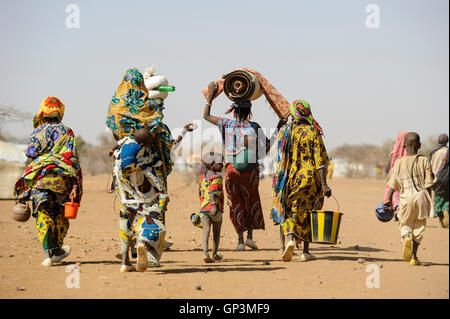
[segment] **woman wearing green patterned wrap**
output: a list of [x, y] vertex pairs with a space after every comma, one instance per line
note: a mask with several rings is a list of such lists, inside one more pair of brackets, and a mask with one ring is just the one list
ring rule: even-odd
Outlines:
[[295, 100], [291, 106], [292, 122], [281, 128], [277, 141], [277, 153], [275, 159], [275, 172], [273, 178], [273, 190], [271, 216], [275, 225], [280, 224], [288, 242], [281, 259], [287, 263], [291, 260], [295, 244], [303, 241], [303, 252], [300, 258], [303, 261], [314, 258], [309, 253], [309, 244], [311, 236], [311, 227], [309, 219], [310, 210], [321, 208], [324, 201], [323, 196], [331, 197], [331, 191], [326, 182], [326, 170], [329, 160], [322, 138], [322, 129], [312, 116], [309, 104], [302, 100]]

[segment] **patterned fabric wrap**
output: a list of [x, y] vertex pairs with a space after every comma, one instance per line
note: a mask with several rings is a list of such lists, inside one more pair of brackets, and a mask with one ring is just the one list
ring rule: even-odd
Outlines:
[[447, 150], [446, 154], [439, 169], [436, 174], [436, 181], [433, 186], [433, 191], [434, 189], [435, 194], [442, 197], [448, 201], [449, 199], [449, 150]]
[[265, 229], [264, 219], [258, 187], [259, 187], [259, 167], [256, 167], [246, 172], [239, 173], [233, 168], [231, 164], [227, 164], [226, 167], [227, 174], [225, 180], [225, 186], [229, 202], [230, 212], [230, 218], [236, 232], [243, 232], [250, 229]]
[[148, 95], [148, 91], [145, 86], [142, 74], [137, 69], [133, 68], [126, 71], [121, 83], [115, 92], [110, 103], [106, 123], [107, 127], [120, 139], [129, 136], [133, 136], [136, 130], [145, 126], [149, 128], [152, 133], [156, 133], [158, 137], [158, 145], [160, 156], [163, 162], [161, 169], [166, 177], [172, 171], [173, 162], [170, 157], [170, 151], [174, 143], [171, 133], [168, 127], [162, 123], [163, 115], [162, 113], [164, 102], [162, 98], [149, 99]]
[[[40, 241], [45, 252], [61, 248], [69, 227], [69, 222], [64, 215], [64, 203], [70, 200], [69, 195], [74, 184], [78, 184], [80, 199], [82, 195], [82, 172], [79, 162], [75, 138], [72, 130], [61, 123], [44, 123], [37, 126], [30, 137], [26, 152], [27, 156], [34, 159], [26, 169], [21, 177], [15, 184], [14, 193], [17, 199], [28, 199], [32, 196], [33, 204], [33, 217], [35, 217]], [[44, 109], [44, 113], [36, 123], [40, 123], [52, 115]], [[64, 110], [62, 107], [62, 112], [54, 118], [61, 118]]]
[[65, 109], [65, 105], [56, 97], [46, 97], [40, 105], [39, 111], [33, 120], [33, 127], [36, 128], [42, 124], [44, 119], [54, 118], [58, 120], [59, 122], [62, 121]]
[[319, 131], [321, 135], [323, 135], [323, 131], [318, 122], [314, 120], [309, 103], [303, 100], [296, 100], [291, 104], [290, 108], [290, 112], [292, 116], [292, 121], [297, 123], [298, 122], [302, 119], [306, 120]]
[[[79, 162], [75, 138], [72, 130], [61, 123], [55, 124], [46, 123], [37, 127], [33, 132], [30, 137], [26, 153], [28, 157], [35, 158], [26, 169], [21, 177], [15, 184], [14, 193], [17, 199], [28, 199], [32, 194], [36, 210], [41, 202], [47, 201], [48, 191], [58, 195], [52, 200], [57, 200], [58, 203], [63, 204], [67, 199], [72, 187], [76, 182], [79, 186], [80, 199], [82, 195], [82, 171]], [[31, 190], [40, 190], [43, 195], [39, 196], [35, 193], [31, 194]]]
[[254, 146], [256, 147], [257, 155], [257, 159], [265, 157], [266, 153], [265, 151], [268, 140], [261, 129], [258, 123], [254, 122], [244, 123], [239, 121], [235, 119], [234, 120], [223, 118], [219, 118], [218, 123], [218, 127], [220, 131], [222, 138], [222, 143], [225, 148], [225, 155], [227, 158], [229, 154], [234, 154], [245, 147], [245, 136], [251, 136], [255, 137], [256, 142]]
[[133, 68], [126, 71], [121, 83], [115, 92], [110, 102], [106, 125], [121, 139], [133, 133], [136, 129], [141, 128], [147, 125], [151, 130], [155, 130], [161, 122], [163, 117], [161, 108], [163, 105], [163, 99], [148, 99], [148, 91], [145, 86], [142, 74], [137, 69]]
[[210, 212], [212, 207], [212, 203], [215, 203], [218, 211], [223, 211], [224, 207], [223, 179], [221, 175], [217, 174], [211, 176], [207, 178], [205, 174], [202, 174], [199, 185], [200, 207], [200, 212]]
[[[392, 169], [396, 161], [400, 158], [406, 155], [407, 155], [406, 148], [404, 144], [404, 140], [406, 135], [408, 132], [404, 131], [401, 131], [398, 135], [396, 141], [392, 150], [390, 154], [389, 154], [391, 158], [390, 166], [390, 170]], [[400, 202], [400, 196], [398, 191], [395, 191], [393, 195], [392, 203], [394, 207], [398, 206]], [[385, 191], [384, 201], [387, 201], [389, 197], [390, 188], [387, 184]]]
[[117, 194], [118, 198], [122, 204], [133, 204], [152, 203], [162, 192], [164, 188], [164, 182], [156, 172], [155, 168], [161, 167], [162, 163], [158, 154], [158, 150], [156, 144], [149, 147], [141, 147], [132, 137], [126, 137], [119, 141], [120, 148], [114, 151], [115, 163], [113, 170], [114, 175], [118, 184], [117, 190], [121, 192]]
[[64, 207], [57, 202], [53, 201], [46, 201], [41, 205], [39, 206], [36, 216], [36, 225], [39, 235], [39, 239], [42, 245], [44, 251], [50, 251], [62, 247], [64, 239], [69, 229], [69, 220], [64, 217]]
[[[246, 71], [254, 74], [258, 80], [261, 86], [262, 91], [270, 105], [275, 112], [279, 118], [287, 118], [290, 113], [290, 104], [276, 88], [263, 76], [255, 70], [248, 68], [241, 68], [237, 70], [241, 70]], [[215, 98], [223, 92], [224, 77], [219, 79], [214, 82], [217, 84], [217, 89], [216, 93], [214, 97]], [[208, 88], [204, 88], [202, 92], [206, 98], [208, 92]]]
[[115, 160], [114, 170], [116, 195], [119, 200], [121, 209], [120, 212], [120, 235], [122, 248], [126, 242], [126, 244], [134, 237], [140, 242], [146, 243], [148, 248], [156, 251], [156, 256], [161, 256], [163, 248], [163, 243], [165, 234], [164, 219], [161, 209], [161, 197], [168, 200], [165, 182], [161, 173], [157, 171], [161, 167], [162, 162], [159, 156], [157, 144], [149, 147], [142, 147], [130, 136], [119, 141], [120, 148], [114, 152]]
[[296, 125], [291, 122], [281, 128], [277, 138], [277, 150], [274, 161], [273, 190], [271, 208], [271, 217], [275, 224], [282, 224], [284, 232], [293, 232], [296, 236], [307, 240], [309, 228], [307, 228], [309, 224], [304, 224], [307, 213], [314, 209], [321, 209], [323, 202], [322, 189], [320, 180], [317, 169], [328, 166], [329, 160], [328, 155], [322, 140], [320, 132], [313, 126]]
[[[160, 214], [156, 213], [158, 205], [157, 201], [150, 204], [144, 204], [140, 206], [126, 205], [121, 205], [119, 221], [119, 228], [121, 253], [127, 252], [130, 245], [136, 241], [145, 243], [147, 248], [147, 257], [150, 253], [158, 262], [162, 255], [164, 240], [166, 232], [164, 224], [159, 220]], [[152, 212], [145, 214], [142, 212], [152, 210]]]

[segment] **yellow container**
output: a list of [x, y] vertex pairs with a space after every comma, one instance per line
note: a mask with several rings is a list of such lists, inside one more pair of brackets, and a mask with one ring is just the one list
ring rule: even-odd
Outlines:
[[327, 211], [319, 210], [311, 212], [311, 237], [313, 243], [336, 244], [338, 236], [341, 220], [343, 213], [332, 211]]
[[317, 210], [313, 210], [310, 214], [311, 224], [311, 238], [313, 243], [336, 244], [337, 240], [342, 217], [343, 213], [336, 211]]

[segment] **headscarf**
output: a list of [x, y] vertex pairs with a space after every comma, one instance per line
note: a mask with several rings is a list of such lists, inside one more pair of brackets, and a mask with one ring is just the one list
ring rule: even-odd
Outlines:
[[309, 103], [303, 100], [296, 100], [291, 104], [290, 108], [290, 112], [292, 116], [292, 120], [293, 122], [297, 122], [303, 119], [307, 120], [308, 122], [318, 130], [321, 135], [323, 135], [323, 131], [318, 122], [314, 120]]
[[148, 99], [148, 91], [145, 85], [142, 74], [135, 68], [131, 68], [125, 72], [122, 81], [112, 97], [109, 107], [106, 123], [107, 127], [112, 130], [115, 135], [120, 139], [132, 134], [139, 128], [146, 126], [153, 132], [157, 129], [162, 120], [163, 116], [162, 112], [163, 100], [159, 98], [153, 99]]
[[40, 105], [39, 111], [36, 115], [33, 120], [33, 127], [36, 128], [42, 124], [43, 124], [44, 119], [55, 118], [59, 121], [63, 120], [62, 119], [64, 114], [65, 106], [58, 98], [51, 96], [44, 99]]
[[[390, 166], [390, 170], [391, 170], [397, 160], [402, 157], [406, 155], [407, 155], [405, 144], [404, 142], [406, 134], [409, 132], [405, 131], [401, 131], [398, 135], [394, 146], [390, 154], [389, 155], [391, 158]], [[399, 194], [396, 190], [396, 192], [394, 192], [393, 201], [393, 207], [397, 206], [399, 203]], [[390, 187], [387, 184], [385, 191], [385, 196], [384, 200], [387, 201], [389, 196]]]
[[170, 151], [174, 142], [169, 128], [162, 122], [163, 116], [162, 111], [164, 102], [162, 98], [149, 99], [147, 91], [142, 74], [135, 68], [131, 68], [126, 71], [118, 88], [115, 92], [110, 103], [106, 123], [107, 126], [120, 140], [128, 136], [133, 135], [136, 130], [145, 126], [153, 133], [158, 136], [157, 142], [159, 154], [164, 163], [162, 167], [164, 176], [167, 176], [171, 171], [173, 165], [173, 161], [170, 157]]
[[438, 138], [438, 142], [433, 150], [430, 154], [431, 157], [436, 151], [437, 151], [443, 147], [445, 147], [447, 145], [448, 141], [449, 138], [447, 134], [443, 133], [444, 134], [440, 134]]

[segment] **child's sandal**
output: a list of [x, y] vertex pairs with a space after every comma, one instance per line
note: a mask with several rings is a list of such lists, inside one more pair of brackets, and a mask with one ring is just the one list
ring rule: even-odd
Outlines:
[[208, 257], [204, 257], [203, 260], [205, 263], [214, 263], [214, 261], [211, 257], [207, 256]]

